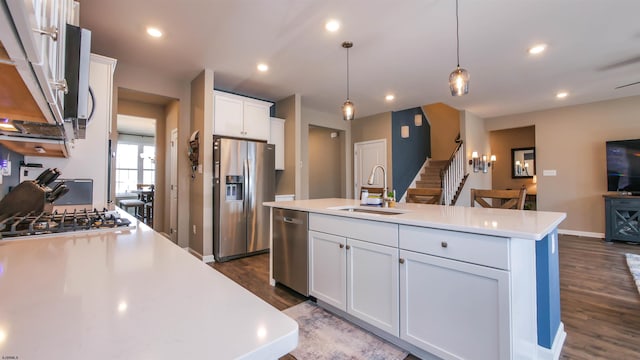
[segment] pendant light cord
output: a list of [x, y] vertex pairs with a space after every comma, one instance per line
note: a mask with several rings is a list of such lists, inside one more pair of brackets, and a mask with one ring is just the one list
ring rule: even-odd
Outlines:
[[456, 30], [457, 48], [457, 67], [459, 68], [460, 65], [458, 64], [460, 63], [459, 58], [459, 28], [458, 9], [458, 0], [456, 0]]

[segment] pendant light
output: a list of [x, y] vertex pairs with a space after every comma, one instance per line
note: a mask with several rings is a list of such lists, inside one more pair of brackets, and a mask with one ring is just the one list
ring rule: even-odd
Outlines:
[[347, 99], [343, 105], [342, 110], [343, 114], [343, 118], [346, 122], [354, 119], [355, 111], [354, 104], [350, 101], [349, 96], [349, 50], [353, 45], [353, 43], [349, 41], [346, 41], [341, 44], [343, 48], [347, 49]]
[[451, 73], [449, 77], [450, 90], [452, 96], [460, 96], [468, 94], [469, 88], [469, 74], [466, 69], [460, 68], [459, 53], [459, 32], [458, 9], [458, 0], [456, 0], [456, 28], [457, 50], [457, 68]]

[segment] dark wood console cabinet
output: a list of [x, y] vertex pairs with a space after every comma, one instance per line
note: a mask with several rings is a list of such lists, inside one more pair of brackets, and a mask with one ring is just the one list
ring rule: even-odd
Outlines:
[[610, 195], [605, 195], [605, 213], [606, 219], [605, 240], [610, 242], [615, 240], [640, 243], [640, 196]]

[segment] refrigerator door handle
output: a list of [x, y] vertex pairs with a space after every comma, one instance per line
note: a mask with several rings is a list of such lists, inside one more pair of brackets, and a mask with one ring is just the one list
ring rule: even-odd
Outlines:
[[244, 206], [243, 208], [245, 213], [246, 213], [250, 210], [252, 201], [251, 198], [250, 184], [251, 184], [249, 161], [250, 160], [246, 159], [244, 161], [244, 189], [245, 195], [244, 199], [245, 199], [243, 202]]

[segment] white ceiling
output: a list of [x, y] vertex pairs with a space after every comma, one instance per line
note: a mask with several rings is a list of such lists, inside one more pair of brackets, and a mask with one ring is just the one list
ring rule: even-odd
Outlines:
[[[306, 106], [340, 115], [340, 108], [346, 97], [346, 52], [340, 45], [345, 40], [354, 41], [354, 47], [350, 51], [350, 97], [356, 106], [356, 117], [440, 102], [486, 117], [496, 116], [635, 95], [640, 95], [640, 85], [614, 90], [615, 86], [640, 81], [640, 0], [460, 0], [460, 65], [471, 73], [470, 94], [462, 97], [451, 97], [448, 87], [448, 75], [456, 66], [455, 0], [201, 0], [177, 1], [81, 0], [81, 25], [93, 31], [92, 52], [116, 58], [121, 62], [155, 70], [169, 77], [191, 81], [204, 67], [214, 70], [216, 88], [274, 101], [299, 92]], [[527, 55], [527, 47], [539, 42], [548, 43], [548, 50], [538, 58]], [[326, 33], [323, 25], [328, 18], [338, 19], [343, 27], [336, 33]], [[166, 36], [160, 39], [150, 39], [144, 31], [147, 25], [161, 27]], [[266, 75], [255, 70], [259, 61], [268, 62], [270, 69]], [[558, 100], [553, 95], [560, 90], [569, 91], [569, 98]], [[389, 92], [397, 96], [393, 103], [385, 102], [384, 97]]]

